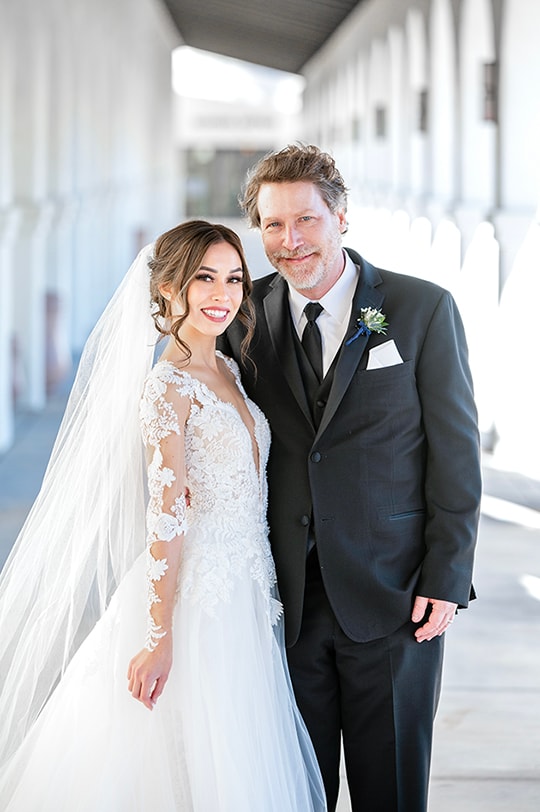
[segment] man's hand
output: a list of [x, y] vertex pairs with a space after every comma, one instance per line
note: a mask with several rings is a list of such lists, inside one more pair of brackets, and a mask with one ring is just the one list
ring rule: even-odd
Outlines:
[[428, 605], [431, 604], [431, 610], [426, 623], [415, 631], [415, 636], [418, 642], [428, 641], [432, 639], [436, 636], [442, 635], [453, 621], [457, 607], [456, 603], [423, 597], [417, 595], [413, 609], [411, 619], [414, 623], [420, 622], [425, 615]]

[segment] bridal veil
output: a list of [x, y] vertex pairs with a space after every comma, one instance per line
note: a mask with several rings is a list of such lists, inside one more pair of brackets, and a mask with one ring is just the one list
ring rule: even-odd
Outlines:
[[24, 738], [82, 640], [103, 613], [114, 590], [145, 545], [144, 463], [138, 413], [143, 382], [153, 362], [156, 333], [151, 315], [148, 262], [153, 250], [151, 244], [140, 252], [87, 340], [64, 416], [38, 496], [0, 576], [0, 766]]

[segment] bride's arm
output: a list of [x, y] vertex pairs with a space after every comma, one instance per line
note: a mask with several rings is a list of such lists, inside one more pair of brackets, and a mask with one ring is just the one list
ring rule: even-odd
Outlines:
[[145, 646], [131, 661], [128, 668], [129, 692], [151, 710], [164, 689], [172, 664], [172, 624], [183, 538], [186, 527], [186, 517], [188, 498], [185, 476], [184, 449], [184, 427], [189, 411], [189, 399], [179, 396], [170, 385], [164, 393], [150, 392], [154, 396], [149, 405], [146, 391], [142, 401], [141, 418], [146, 445], [152, 456], [148, 468], [149, 503], [147, 512], [148, 556], [148, 622]]

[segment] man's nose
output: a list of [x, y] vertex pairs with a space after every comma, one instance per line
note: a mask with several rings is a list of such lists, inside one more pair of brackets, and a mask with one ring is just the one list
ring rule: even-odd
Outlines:
[[302, 242], [302, 237], [300, 232], [296, 225], [285, 225], [284, 229], [283, 238], [283, 246], [289, 250], [291, 250], [299, 246]]

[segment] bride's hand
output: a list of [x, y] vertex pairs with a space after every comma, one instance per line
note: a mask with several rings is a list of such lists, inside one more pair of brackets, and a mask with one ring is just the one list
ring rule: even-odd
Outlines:
[[128, 689], [134, 698], [140, 701], [151, 711], [155, 705], [157, 700], [162, 693], [168, 678], [172, 664], [172, 636], [169, 632], [165, 637], [160, 640], [156, 649], [151, 652], [143, 648], [130, 662], [128, 669]]

